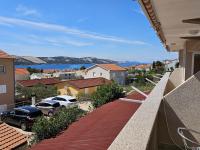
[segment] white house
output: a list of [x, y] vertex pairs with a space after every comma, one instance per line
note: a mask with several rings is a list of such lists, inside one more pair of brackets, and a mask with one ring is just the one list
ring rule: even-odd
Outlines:
[[30, 75], [30, 78], [31, 80], [36, 79], [51, 78], [52, 78], [52, 75], [51, 74], [43, 73], [34, 73]]
[[123, 85], [124, 83], [125, 85], [125, 81], [127, 76], [127, 70], [115, 64], [97, 64], [91, 67], [86, 70], [86, 74], [84, 78], [94, 78], [101, 77], [105, 78], [109, 80], [113, 80], [119, 84]]
[[68, 72], [57, 72], [53, 73], [53, 77], [57, 77], [61, 79], [75, 79], [76, 77], [76, 73], [72, 71]]

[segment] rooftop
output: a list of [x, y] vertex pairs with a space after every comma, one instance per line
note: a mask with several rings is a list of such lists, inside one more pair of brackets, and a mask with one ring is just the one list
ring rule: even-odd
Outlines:
[[93, 68], [94, 66], [98, 66], [107, 70], [112, 71], [126, 71], [126, 69], [115, 64], [97, 64], [87, 69]]
[[0, 149], [3, 150], [10, 150], [16, 148], [18, 146], [27, 142], [27, 137], [13, 128], [8, 125], [4, 123], [0, 123]]
[[2, 58], [9, 59], [7, 58], [11, 59], [9, 58], [13, 59], [15, 58], [11, 56], [5, 52], [1, 50], [0, 51], [0, 58]]
[[15, 74], [23, 75], [27, 75], [30, 74], [27, 69], [23, 68], [16, 68], [15, 70]]
[[73, 80], [67, 81], [68, 84], [74, 87], [79, 89], [91, 87], [100, 86], [106, 84], [111, 83], [111, 81], [101, 77], [97, 77], [99, 78], [93, 78], [83, 79]]
[[[31, 149], [35, 150], [49, 150], [58, 149], [79, 150], [77, 149], [98, 150], [107, 149], [114, 140], [125, 125], [131, 117], [136, 111], [139, 107], [141, 103], [129, 102], [120, 100], [116, 100], [116, 101], [106, 104], [90, 113], [86, 116], [82, 118], [78, 121], [74, 123], [66, 130], [60, 135], [55, 138], [45, 140], [38, 144]], [[132, 96], [132, 98], [137, 98], [138, 93], [134, 95], [137, 97]]]
[[23, 80], [17, 81], [18, 84], [25, 87], [29, 87], [39, 84], [49, 85], [53, 85], [61, 82], [59, 79], [55, 78], [47, 78], [43, 79], [39, 79], [27, 80]]

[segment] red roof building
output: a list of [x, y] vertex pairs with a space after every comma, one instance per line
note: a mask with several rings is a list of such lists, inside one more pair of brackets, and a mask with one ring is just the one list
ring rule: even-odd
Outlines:
[[25, 87], [31, 87], [38, 84], [50, 85], [54, 85], [60, 83], [61, 81], [59, 79], [55, 78], [46, 78], [42, 79], [38, 79], [28, 80], [23, 80], [17, 81], [17, 85], [18, 84]]
[[69, 85], [78, 89], [80, 89], [92, 87], [100, 86], [102, 85], [111, 83], [111, 81], [101, 77], [97, 77], [99, 78], [93, 78], [83, 79], [73, 80], [67, 81], [67, 85], [68, 83]]
[[15, 148], [21, 145], [26, 143], [27, 141], [27, 136], [21, 133], [12, 127], [4, 123], [0, 123], [0, 149], [3, 150], [10, 150]]
[[[62, 150], [106, 150], [111, 144], [125, 125], [134, 114], [137, 110], [141, 104], [134, 102], [120, 100], [116, 100], [116, 101], [106, 104], [90, 113], [86, 116], [82, 118], [78, 121], [74, 123], [67, 129], [61, 134], [54, 138], [44, 140], [38, 144], [32, 147], [32, 150], [53, 150], [57, 149]], [[135, 99], [139, 97], [136, 93], [136, 95], [131, 97]]]
[[30, 74], [27, 69], [23, 68], [16, 68], [15, 70], [15, 74], [24, 75], [29, 75]]
[[14, 59], [14, 57], [1, 50], [0, 51], [0, 58], [4, 58], [8, 59], [9, 58]]
[[115, 64], [97, 64], [97, 66], [101, 67], [107, 70], [114, 71], [126, 71], [126, 69]]

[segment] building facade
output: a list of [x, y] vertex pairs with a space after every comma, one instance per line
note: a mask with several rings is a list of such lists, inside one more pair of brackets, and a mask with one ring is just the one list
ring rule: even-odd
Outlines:
[[121, 67], [116, 65], [117, 64], [97, 64], [87, 69], [85, 77], [86, 79], [89, 78], [94, 78], [101, 77], [109, 80], [113, 80], [117, 83], [123, 85], [125, 84], [127, 75], [127, 70]]
[[15, 82], [14, 63], [14, 58], [9, 55], [6, 53], [0, 50], [0, 112], [10, 108], [14, 106], [14, 100]]
[[27, 69], [21, 68], [16, 68], [15, 71], [15, 81], [20, 80], [28, 80], [30, 78], [30, 74]]

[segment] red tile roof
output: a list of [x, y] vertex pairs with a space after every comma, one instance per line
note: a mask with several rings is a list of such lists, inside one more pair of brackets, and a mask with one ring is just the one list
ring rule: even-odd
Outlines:
[[39, 84], [49, 85], [53, 85], [61, 82], [59, 79], [55, 78], [47, 78], [43, 79], [39, 79], [27, 80], [23, 80], [17, 81], [18, 84], [25, 87], [29, 87]]
[[[139, 93], [134, 91], [134, 92], [131, 93], [125, 98], [129, 99], [140, 100], [144, 100], [147, 98], [145, 96]], [[150, 92], [143, 92], [148, 95]]]
[[107, 70], [114, 71], [126, 71], [126, 69], [115, 64], [97, 64], [93, 66], [87, 69], [87, 70], [91, 69], [96, 66], [98, 66]]
[[93, 78], [83, 79], [73, 80], [67, 81], [68, 84], [76, 88], [81, 89], [91, 87], [100, 86], [102, 85], [111, 83], [111, 81], [101, 77], [97, 78]]
[[27, 142], [27, 136], [26, 136], [8, 125], [4, 123], [0, 123], [0, 149], [3, 150], [10, 150], [16, 148], [18, 146]]
[[27, 75], [30, 74], [27, 69], [21, 68], [16, 68], [15, 70], [15, 74], [23, 75]]
[[11, 56], [5, 52], [1, 50], [0, 51], [0, 58], [7, 58], [11, 59], [9, 58], [13, 59], [15, 58]]
[[117, 100], [116, 101], [106, 104], [99, 108], [95, 110], [86, 116], [82, 118], [78, 121], [74, 123], [66, 130], [60, 135], [54, 138], [45, 140], [38, 144], [32, 147], [32, 150], [68, 150], [103, 150], [107, 149], [114, 140], [119, 133], [131, 117], [136, 111], [140, 105], [140, 104], [136, 103]]
[[135, 69], [146, 69], [151, 68], [151, 64], [143, 64], [135, 66]]

